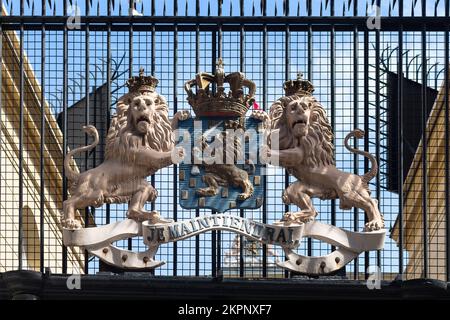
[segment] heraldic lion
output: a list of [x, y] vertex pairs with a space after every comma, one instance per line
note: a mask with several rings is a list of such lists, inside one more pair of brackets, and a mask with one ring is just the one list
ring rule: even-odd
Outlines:
[[[299, 180], [284, 190], [282, 198], [284, 203], [297, 205], [302, 211], [286, 213], [283, 220], [290, 221], [305, 222], [313, 220], [318, 213], [314, 207], [311, 198], [330, 199], [340, 199], [340, 209], [348, 210], [354, 207], [362, 209], [366, 212], [369, 221], [365, 226], [366, 231], [378, 230], [384, 227], [384, 220], [378, 208], [378, 201], [371, 198], [368, 183], [377, 173], [378, 168], [376, 160], [370, 153], [350, 147], [348, 141], [351, 137], [362, 138], [365, 133], [361, 130], [357, 129], [349, 133], [345, 139], [345, 146], [350, 152], [365, 156], [371, 161], [371, 170], [362, 176], [340, 171], [335, 167], [333, 156], [334, 151], [332, 130], [323, 107], [312, 95], [293, 95], [282, 97], [273, 104], [268, 115], [260, 111], [256, 112], [256, 117], [266, 122], [266, 127], [270, 128], [271, 147], [266, 149], [265, 155], [271, 162], [278, 157], [278, 163]], [[274, 141], [276, 137], [275, 132], [278, 136], [279, 148], [274, 148]]]
[[[238, 195], [237, 200], [242, 201], [246, 200], [252, 196], [254, 192], [254, 187], [249, 178], [249, 174], [255, 173], [255, 167], [251, 160], [245, 160], [245, 166], [249, 168], [249, 172], [236, 166], [237, 160], [242, 157], [242, 145], [239, 137], [227, 138], [228, 132], [224, 131], [215, 135], [215, 144], [217, 148], [214, 148], [213, 156], [203, 158], [199, 155], [204, 151], [212, 147], [207, 144], [205, 136], [201, 137], [199, 142], [201, 149], [196, 146], [193, 150], [194, 163], [201, 163], [206, 173], [202, 176], [202, 180], [208, 187], [196, 189], [196, 193], [201, 196], [216, 196], [219, 192], [219, 186], [227, 187], [231, 186], [242, 189], [242, 192]], [[225, 122], [225, 130], [233, 129], [236, 133], [240, 133], [244, 134], [243, 128], [238, 122], [229, 120]], [[233, 146], [228, 149], [226, 145], [227, 141]], [[225, 157], [225, 163], [222, 163], [224, 159]]]
[[74, 229], [82, 227], [80, 221], [75, 219], [75, 211], [89, 206], [98, 207], [106, 203], [129, 203], [127, 216], [138, 221], [146, 220], [159, 219], [157, 211], [148, 212], [144, 210], [144, 206], [147, 201], [153, 202], [157, 196], [157, 192], [153, 186], [147, 182], [146, 178], [162, 168], [179, 161], [184, 157], [184, 148], [175, 148], [172, 130], [172, 125], [183, 118], [187, 118], [190, 114], [182, 112], [176, 114], [174, 120], [170, 122], [168, 116], [168, 108], [164, 98], [155, 92], [138, 93], [134, 92], [126, 95], [118, 102], [117, 115], [113, 117], [106, 141], [105, 161], [97, 167], [80, 174], [72, 169], [70, 163], [73, 155], [80, 152], [86, 152], [92, 149], [98, 144], [99, 140], [96, 128], [92, 126], [87, 126], [83, 128], [86, 133], [95, 139], [90, 145], [77, 148], [69, 152], [65, 157], [64, 164], [67, 178], [71, 184], [70, 189], [71, 197], [63, 203], [64, 216], [62, 220], [62, 225], [67, 228]]

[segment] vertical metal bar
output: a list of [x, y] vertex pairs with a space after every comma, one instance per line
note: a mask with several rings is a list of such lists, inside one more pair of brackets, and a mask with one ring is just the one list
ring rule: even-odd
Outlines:
[[[353, 95], [353, 110], [354, 114], [353, 125], [356, 129], [359, 125], [359, 84], [359, 76], [358, 72], [359, 62], [359, 36], [358, 27], [355, 26], [355, 29], [353, 35], [353, 86], [354, 90]], [[358, 232], [359, 226], [359, 213], [358, 208], [355, 208], [353, 214], [354, 214], [353, 223], [353, 229]], [[355, 260], [353, 273], [353, 277], [355, 280], [359, 280], [359, 257], [356, 257]], [[357, 176], [359, 172], [359, 164], [357, 155], [355, 154], [353, 160], [354, 172]], [[353, 14], [355, 17], [358, 16], [358, 1], [356, 0], [353, 3]], [[358, 141], [356, 138], [354, 147], [357, 148], [358, 146]]]
[[[44, 273], [45, 257], [45, 225], [44, 221], [45, 217], [44, 213], [45, 203], [45, 159], [44, 155], [45, 147], [44, 149], [45, 141], [45, 128], [46, 124], [45, 117], [45, 74], [46, 52], [45, 48], [46, 40], [46, 27], [44, 22], [41, 28], [41, 93], [40, 100], [41, 108], [40, 141], [40, 272]], [[46, 16], [46, 8], [45, 3], [42, 6], [42, 16]], [[2, 41], [0, 37], [0, 47]], [[2, 83], [0, 76], [0, 84]]]
[[[335, 76], [335, 72], [336, 68], [335, 67], [335, 27], [336, 26], [332, 25], [330, 33], [330, 91], [331, 99], [330, 103], [331, 111], [331, 122], [332, 132], [335, 133], [336, 123], [336, 112], [335, 83], [336, 85]], [[336, 226], [336, 201], [333, 199], [331, 202], [331, 224]], [[331, 246], [333, 252], [335, 250], [335, 246]], [[333, 136], [334, 144], [337, 142]], [[334, 0], [331, 4], [333, 9]]]
[[[24, 56], [24, 26], [22, 21], [20, 24], [20, 77], [19, 81], [20, 101], [20, 109], [19, 132], [19, 190], [19, 216], [18, 223], [19, 221], [18, 248], [18, 259], [19, 265], [18, 269], [22, 271], [23, 265], [23, 187], [23, 145], [24, 141], [23, 137], [24, 125], [24, 66], [23, 62]], [[20, 15], [23, 16], [24, 4], [24, 0], [21, 0], [20, 5]]]
[[217, 271], [216, 272], [216, 276], [217, 276], [222, 274], [221, 267], [221, 244], [222, 234], [220, 230], [218, 231], [217, 232], [217, 246], [216, 253], [217, 251], [216, 267]]
[[[85, 97], [85, 126], [89, 125], [90, 119], [90, 94], [89, 96], [90, 90], [90, 75], [89, 71], [90, 57], [89, 53], [90, 47], [90, 27], [88, 22], [86, 22], [85, 31]], [[89, 0], [85, 0], [86, 10], [86, 16], [89, 16], [90, 13]], [[89, 166], [88, 165], [88, 159], [89, 153], [85, 152], [85, 161], [84, 169], [87, 170]], [[85, 222], [87, 228], [89, 210], [86, 207], [85, 214]], [[85, 145], [88, 145], [88, 138], [85, 134]], [[95, 163], [92, 164], [95, 166]], [[86, 253], [87, 255], [87, 250]]]
[[[130, 22], [129, 27], [129, 46], [128, 50], [129, 56], [128, 66], [129, 70], [129, 77], [130, 79], [133, 75], [133, 31], [134, 27], [133, 22]], [[134, 6], [134, 0], [130, 0], [129, 3], [129, 14], [132, 18], [132, 14]], [[133, 245], [132, 242], [132, 238], [128, 238], [128, 244], [127, 246], [128, 250], [132, 250]]]
[[[290, 76], [289, 74], [290, 72], [290, 31], [289, 26], [290, 25], [286, 24], [285, 29], [285, 71], [285, 76], [284, 74], [285, 81], [288, 81]], [[284, 185], [285, 189], [289, 187], [289, 174], [287, 170], [284, 170]], [[289, 205], [284, 204], [284, 211], [287, 212], [289, 211]], [[285, 275], [286, 279], [289, 275], [289, 272], [285, 269]], [[287, 257], [284, 258], [287, 259]]]
[[[398, 91], [397, 112], [397, 139], [398, 169], [398, 206], [399, 214], [398, 212], [399, 232], [399, 275], [403, 274], [403, 226], [403, 179], [403, 140], [403, 25], [401, 25], [398, 34], [398, 63], [397, 61], [398, 69], [398, 86], [397, 93]], [[402, 5], [401, 1], [398, 5]]]
[[[212, 231], [212, 246], [211, 250], [212, 258], [212, 276], [215, 277], [217, 276], [217, 231]], [[212, 72], [214, 75], [215, 71], [215, 64], [217, 60], [217, 37], [216, 32], [212, 32]], [[211, 210], [212, 215], [216, 214], [216, 210]]]
[[[308, 54], [308, 62], [307, 60], [308, 66], [308, 80], [312, 82], [313, 80], [313, 72], [312, 67], [313, 69], [313, 53], [312, 32], [312, 26], [308, 24], [308, 48], [307, 46]], [[310, 256], [312, 255], [312, 238], [308, 237], [307, 242], [307, 255]], [[311, 14], [311, 4], [312, 6], [311, 0], [307, 0], [309, 1], [308, 12], [309, 17]]]
[[[156, 43], [155, 45], [156, 39], [156, 34], [155, 25], [156, 24], [152, 23], [151, 34], [151, 75], [155, 77], [156, 59]], [[154, 188], [156, 184], [155, 179], [155, 174], [154, 174], [152, 175], [151, 176], [151, 184]], [[155, 7], [154, 0], [152, 0], [152, 16], [154, 16], [155, 12]], [[155, 210], [155, 202], [151, 202], [151, 211]]]
[[[222, 58], [222, 53], [223, 49], [222, 44], [223, 46], [222, 35], [222, 24], [219, 24], [217, 35], [217, 58]], [[215, 68], [215, 63], [213, 60], [214, 66], [213, 64], [213, 68]]]
[[[450, 133], [449, 115], [450, 117], [449, 106], [449, 38], [449, 33], [450, 29], [448, 25], [444, 34], [445, 36], [445, 76], [444, 80], [445, 86], [445, 143], [445, 204], [446, 226], [446, 281], [449, 282], [450, 280], [450, 234], [449, 236], [450, 228], [450, 172], [449, 168], [450, 150], [450, 141], [449, 143], [450, 136], [449, 131]], [[447, 4], [446, 13], [447, 18], [448, 16], [448, 6]], [[448, 5], [448, 0], [446, 2]]]
[[[380, 109], [380, 55], [380, 33], [379, 29], [376, 29], [375, 34], [376, 38], [375, 51], [375, 62], [376, 72], [375, 79], [376, 77], [375, 90], [375, 99], [376, 121], [376, 155], [377, 163], [380, 164], [380, 123], [381, 125], [380, 116], [381, 118]], [[381, 191], [380, 172], [378, 169], [376, 177], [376, 196], [379, 207], [381, 204]], [[377, 261], [377, 265], [380, 269], [381, 265], [381, 251], [377, 249], [376, 257]], [[380, 5], [378, 2], [378, 8]]]
[[[245, 35], [244, 26], [245, 25], [241, 24], [240, 29], [240, 72], [244, 73], [245, 57], [244, 59], [245, 45]], [[245, 269], [244, 258], [244, 254], [243, 245], [244, 237], [240, 235], [239, 238], [239, 275], [240, 277], [244, 277], [244, 272], [245, 274], [244, 267]], [[241, 16], [243, 16], [244, 12], [244, 7], [243, 0], [241, 0], [240, 3]], [[240, 209], [240, 217], [244, 217], [245, 211], [242, 209]]]
[[[221, 237], [222, 233], [219, 229], [217, 232], [217, 261], [216, 268], [218, 273], [220, 274], [221, 272]], [[223, 38], [222, 29], [222, 25], [220, 22], [218, 30], [217, 49], [217, 54], [219, 59], [223, 58], [222, 57], [223, 51]], [[222, 5], [223, 1], [222, 0], [218, 0], [218, 12], [219, 16], [222, 16]], [[215, 64], [216, 59], [213, 59], [213, 70], [215, 74], [215, 72], [216, 62]]]
[[[267, 25], [263, 25], [263, 69], [263, 106], [265, 110], [267, 107], [267, 49]], [[263, 223], [267, 223], [267, 194], [268, 196], [267, 189], [267, 174], [264, 177], [264, 187], [263, 189], [264, 193], [263, 208], [262, 217]], [[267, 245], [264, 244], [263, 247], [262, 267], [263, 267], [262, 273], [262, 277], [267, 277]]]
[[[90, 53], [89, 55], [90, 47], [90, 28], [89, 23], [86, 23], [85, 30], [85, 126], [89, 125], [90, 121]], [[89, 254], [87, 250], [84, 250], [84, 256], [85, 260], [84, 271], [87, 275], [89, 271]], [[89, 206], [85, 210], [85, 218], [84, 216], [85, 223], [85, 227], [89, 227]], [[89, 153], [85, 151], [85, 161], [84, 168], [86, 172], [89, 168]], [[86, 16], [89, 16], [90, 10], [89, 4], [89, 0], [85, 0], [86, 10]], [[85, 145], [88, 145], [88, 138], [85, 134]], [[93, 160], [92, 165], [94, 166], [96, 165]]]
[[[366, 134], [364, 141], [364, 150], [368, 152], [369, 150], [369, 32], [366, 30], [364, 33], [364, 95], [364, 130]], [[369, 253], [366, 251], [364, 254], [364, 267], [365, 279], [369, 278], [368, 277]], [[369, 160], [364, 156], [364, 172], [369, 172]], [[367, 223], [367, 216], [365, 213], [364, 218], [364, 223]]]
[[[197, 23], [196, 28], [195, 36], [196, 46], [196, 61], [195, 63], [196, 73], [197, 75], [200, 71], [200, 35], [199, 26]], [[198, 276], [200, 275], [200, 238], [198, 234], [195, 238], [195, 275]], [[196, 0], [196, 13], [198, 17], [199, 11], [199, 0]], [[198, 208], [194, 211], [197, 218], [200, 214], [200, 210]]]
[[428, 223], [427, 219], [428, 213], [428, 209], [427, 205], [428, 201], [428, 178], [427, 153], [428, 147], [427, 126], [426, 128], [428, 114], [427, 109], [427, 64], [426, 41], [426, 24], [424, 24], [422, 30], [421, 38], [422, 60], [422, 117], [421, 121], [422, 135], [422, 208], [423, 230], [423, 277], [428, 278]]
[[134, 6], [134, 4], [135, 0], [130, 0], [129, 3], [129, 14], [130, 18], [129, 29], [129, 46], [128, 50], [129, 54], [129, 71], [129, 77], [130, 79], [133, 75], [132, 64], [133, 66], [133, 26], [134, 26], [132, 21], [133, 21], [132, 17], [133, 17], [132, 13]]
[[211, 239], [211, 243], [212, 249], [211, 247], [212, 255], [211, 263], [212, 273], [212, 277], [216, 277], [217, 275], [216, 265], [217, 263], [216, 255], [217, 251], [216, 252], [217, 246], [216, 248], [217, 240], [217, 235], [216, 231], [212, 231]]
[[[107, 26], [107, 98], [107, 109], [106, 128], [107, 132], [110, 126], [112, 102], [111, 95], [111, 65], [112, 56], [111, 51], [111, 23], [108, 23]], [[110, 211], [111, 211], [109, 202], [106, 205], [106, 224], [110, 224]], [[108, 16], [111, 16], [111, 0], [108, 0], [107, 8]], [[102, 155], [101, 159], [104, 160], [105, 154], [105, 147], [102, 150]]]
[[[67, 115], [68, 93], [67, 89], [68, 85], [68, 33], [67, 24], [64, 24], [63, 31], [63, 127], [63, 152], [66, 153], [67, 151]], [[62, 260], [62, 271], [64, 274], [67, 273], [67, 247], [63, 245]], [[67, 179], [65, 176], [65, 170], [63, 165], [63, 201], [67, 200]], [[64, 0], [64, 15], [67, 15], [67, 2], [68, 1]]]
[[[156, 24], [152, 23], [151, 34], [151, 75], [155, 77], [156, 61], [156, 34], [155, 25]], [[151, 15], [155, 17], [155, 12], [156, 10], [155, 5], [155, 1], [151, 0]], [[154, 173], [152, 176], [151, 174], [151, 185], [155, 188], [156, 183], [155, 180], [156, 177]], [[155, 210], [155, 201], [154, 201], [150, 203], [151, 211]], [[150, 271], [154, 274], [154, 270]], [[143, 13], [143, 8], [142, 11]]]
[[[177, 94], [178, 82], [178, 70], [177, 66], [178, 62], [178, 26], [176, 23], [174, 26], [174, 36], [173, 40], [174, 46], [173, 50], [174, 54], [173, 59], [173, 112], [175, 115], [178, 110], [178, 98]], [[178, 170], [178, 165], [174, 163], [173, 170], [173, 216], [175, 222], [178, 218], [178, 178], [177, 174]], [[173, 242], [173, 276], [177, 276], [177, 264], [178, 260], [177, 257], [177, 242]], [[174, 0], [174, 16], [178, 16], [178, 2]]]
[[[353, 127], [358, 129], [359, 123], [359, 107], [358, 109], [359, 101], [359, 76], [358, 72], [359, 62], [358, 56], [359, 52], [359, 37], [358, 27], [355, 26], [353, 34]], [[354, 231], [358, 232], [359, 228], [359, 210], [355, 207], [353, 212], [354, 216]], [[353, 160], [354, 174], [359, 176], [359, 168], [358, 155], [354, 153]], [[358, 279], [359, 269], [359, 261], [357, 256], [354, 261], [354, 279]], [[354, 139], [354, 147], [358, 149], [358, 139]]]

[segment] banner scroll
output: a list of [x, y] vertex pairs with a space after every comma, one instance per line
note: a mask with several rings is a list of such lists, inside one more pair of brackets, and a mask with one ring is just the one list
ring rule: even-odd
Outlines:
[[[114, 266], [129, 269], [152, 269], [162, 265], [166, 262], [154, 260], [160, 244], [179, 241], [213, 230], [221, 230], [233, 232], [258, 242], [280, 246], [284, 249], [287, 259], [288, 260], [276, 263], [279, 267], [302, 274], [317, 275], [331, 273], [341, 268], [358, 256], [362, 252], [383, 249], [386, 230], [367, 232], [353, 232], [316, 221], [309, 222], [305, 224], [288, 223], [265, 224], [237, 216], [224, 214], [218, 214], [197, 217], [187, 220], [168, 223], [151, 224], [148, 220], [141, 223], [130, 219], [98, 227], [73, 230], [64, 229], [64, 243], [69, 246], [77, 246], [82, 247], [105, 262]], [[327, 256], [303, 256], [296, 253], [295, 249], [299, 247], [303, 237], [308, 237], [320, 240], [338, 248]], [[148, 250], [141, 252], [134, 252], [118, 248], [113, 245], [114, 242], [136, 236], [143, 236], [144, 243], [148, 246]]]

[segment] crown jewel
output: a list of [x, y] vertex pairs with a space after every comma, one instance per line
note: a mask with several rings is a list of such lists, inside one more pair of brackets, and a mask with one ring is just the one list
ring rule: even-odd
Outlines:
[[[187, 98], [188, 102], [192, 107], [197, 116], [222, 116], [243, 117], [247, 111], [252, 105], [254, 101], [254, 95], [256, 90], [256, 86], [254, 82], [245, 78], [244, 74], [240, 72], [231, 73], [226, 75], [224, 71], [222, 59], [219, 58], [216, 65], [216, 69], [214, 75], [203, 72], [197, 74], [195, 79], [190, 80], [185, 83], [185, 90], [188, 96]], [[224, 83], [228, 83], [230, 88], [229, 92], [225, 92]], [[248, 93], [243, 92], [246, 86], [248, 89]], [[191, 89], [196, 88], [195, 92]]]
[[314, 86], [313, 85], [310, 81], [303, 79], [303, 74], [298, 72], [296, 80], [289, 80], [284, 83], [284, 88], [286, 96], [297, 94], [298, 95], [311, 95], [314, 90]]
[[146, 91], [153, 92], [154, 92], [159, 82], [158, 79], [152, 76], [145, 76], [144, 69], [142, 66], [139, 71], [139, 76], [135, 76], [130, 78], [126, 83], [128, 87], [130, 92], [137, 91], [141, 92], [141, 93]]

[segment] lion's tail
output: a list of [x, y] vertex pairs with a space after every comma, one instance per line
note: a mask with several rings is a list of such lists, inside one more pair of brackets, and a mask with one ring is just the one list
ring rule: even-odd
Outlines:
[[378, 171], [378, 165], [375, 157], [371, 154], [369, 152], [360, 150], [349, 146], [348, 142], [350, 138], [354, 137], [358, 139], [360, 139], [364, 137], [365, 133], [362, 129], [356, 129], [352, 131], [345, 137], [344, 144], [345, 146], [350, 152], [361, 155], [368, 158], [371, 162], [371, 167], [370, 171], [366, 173], [361, 177], [364, 182], [367, 183], [375, 177]]
[[94, 141], [89, 145], [73, 149], [65, 156], [64, 162], [65, 174], [68, 180], [70, 181], [74, 181], [78, 178], [79, 174], [72, 169], [70, 165], [70, 162], [73, 156], [77, 153], [79, 153], [89, 151], [99, 144], [99, 136], [97, 131], [95, 127], [91, 125], [87, 125], [89, 126], [83, 126], [83, 131], [90, 136], [94, 137]]

